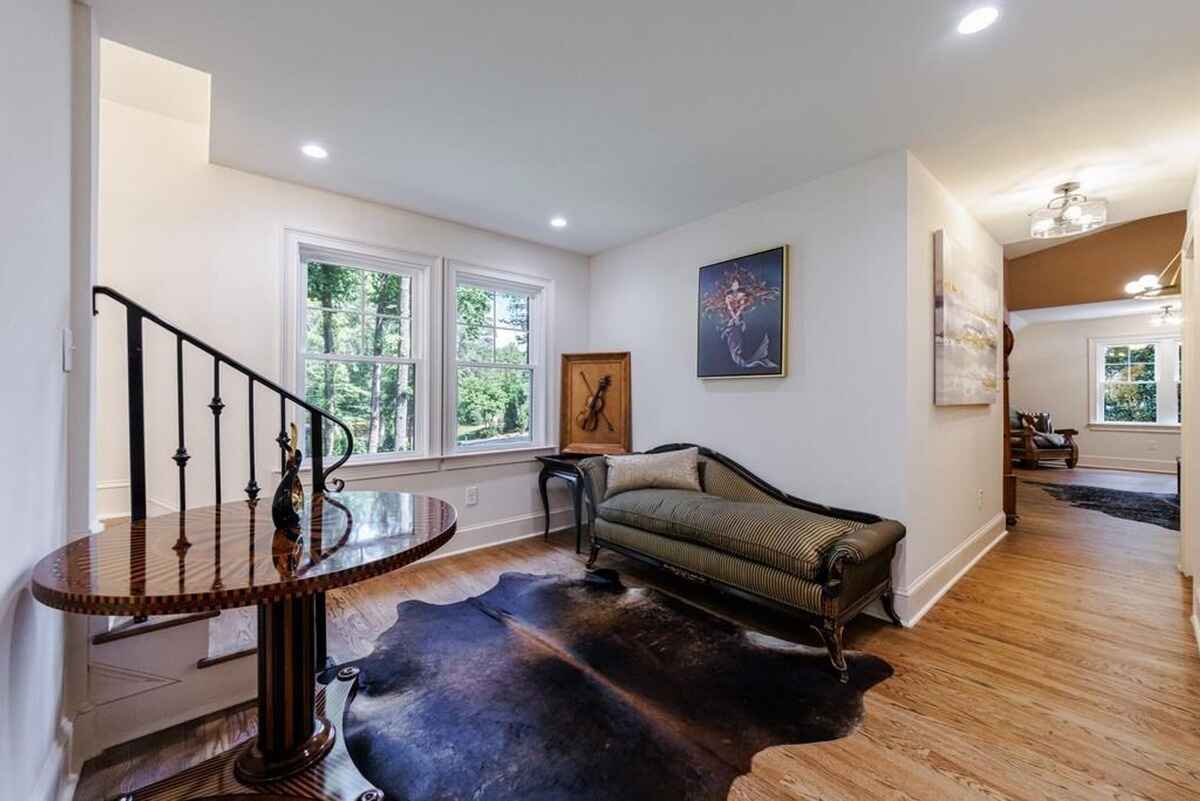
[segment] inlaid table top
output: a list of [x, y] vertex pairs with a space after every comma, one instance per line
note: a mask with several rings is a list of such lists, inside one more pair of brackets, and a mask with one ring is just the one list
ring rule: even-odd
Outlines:
[[32, 593], [41, 603], [67, 611], [88, 614], [141, 615], [195, 612], [242, 606], [329, 590], [373, 577], [411, 563], [438, 549], [456, 533], [456, 512], [451, 505], [435, 498], [399, 492], [348, 491], [310, 500], [295, 540], [274, 528], [269, 499], [253, 504], [243, 501], [164, 515], [110, 527], [101, 533], [77, 540], [47, 555], [34, 567]]

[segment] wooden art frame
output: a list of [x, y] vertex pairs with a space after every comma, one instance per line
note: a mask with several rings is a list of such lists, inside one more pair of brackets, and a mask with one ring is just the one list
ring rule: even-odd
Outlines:
[[[630, 352], [625, 352], [563, 354], [561, 366], [560, 435], [560, 449], [563, 453], [586, 454], [618, 454], [632, 452], [631, 379]], [[598, 393], [601, 403], [595, 402]]]

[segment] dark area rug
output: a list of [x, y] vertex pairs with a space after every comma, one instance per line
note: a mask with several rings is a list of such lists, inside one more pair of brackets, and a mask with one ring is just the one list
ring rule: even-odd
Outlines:
[[746, 629], [657, 590], [624, 587], [614, 571], [598, 571], [585, 578], [505, 573], [494, 588], [478, 597], [441, 607], [413, 600], [398, 605], [398, 622], [380, 636], [371, 655], [351, 663], [361, 668], [360, 689], [347, 714], [345, 732], [349, 750], [360, 771], [393, 801], [500, 800], [724, 801], [734, 778], [749, 771], [753, 754], [773, 745], [830, 740], [853, 732], [863, 717], [863, 693], [893, 673], [886, 661], [862, 653], [849, 653], [850, 683], [841, 685], [822, 649], [790, 644]]
[[1175, 531], [1180, 531], [1178, 495], [1138, 492], [1080, 485], [1063, 485], [1044, 482], [1026, 481], [1042, 487], [1047, 493], [1059, 500], [1065, 501], [1076, 507], [1100, 512], [1119, 518], [1152, 524]]

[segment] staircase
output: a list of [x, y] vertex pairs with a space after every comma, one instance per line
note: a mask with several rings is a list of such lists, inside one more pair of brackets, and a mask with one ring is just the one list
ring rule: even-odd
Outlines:
[[[175, 451], [170, 456], [178, 472], [177, 504], [180, 512], [188, 510], [188, 465], [193, 456], [187, 449], [184, 367], [185, 349], [196, 349], [212, 361], [212, 397], [201, 413], [212, 416], [213, 484], [215, 506], [222, 504], [226, 480], [230, 478], [221, 457], [222, 438], [232, 436], [228, 430], [222, 434], [222, 417], [228, 408], [222, 397], [222, 378], [246, 381], [245, 435], [248, 439], [248, 461], [236, 474], [248, 503], [271, 502], [260, 498], [262, 491], [256, 475], [255, 396], [266, 394], [270, 403], [278, 403], [279, 429], [274, 441], [280, 449], [280, 470], [284, 465], [288, 441], [289, 413], [308, 416], [309, 444], [305, 450], [311, 470], [311, 493], [317, 495], [329, 489], [341, 490], [345, 482], [330, 475], [346, 462], [353, 451], [353, 436], [348, 426], [336, 417], [311, 404], [229, 356], [184, 331], [120, 292], [102, 285], [93, 288], [93, 314], [98, 314], [102, 297], [124, 308], [128, 396], [128, 436], [131, 520], [139, 520], [147, 517], [146, 370], [143, 336], [147, 322], [158, 327], [174, 338], [176, 403], [174, 413], [177, 434]], [[93, 646], [104, 646], [129, 638], [182, 626], [204, 623], [207, 643], [206, 653], [195, 661], [197, 668], [210, 667], [254, 653], [254, 609], [223, 612], [111, 621], [109, 629], [93, 636]], [[324, 593], [316, 597], [317, 612], [316, 655], [319, 669], [326, 663], [325, 605]], [[327, 434], [336, 425], [344, 437], [344, 452], [327, 468], [324, 453]]]

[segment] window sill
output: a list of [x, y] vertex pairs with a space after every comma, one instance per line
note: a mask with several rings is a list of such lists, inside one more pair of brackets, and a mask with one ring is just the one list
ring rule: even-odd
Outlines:
[[[558, 448], [549, 446], [526, 446], [528, 447], [487, 450], [474, 453], [462, 453], [437, 456], [400, 456], [392, 458], [374, 458], [356, 463], [353, 458], [331, 476], [347, 481], [370, 480], [426, 474], [454, 470], [517, 464], [532, 462], [538, 456], [556, 453]], [[311, 473], [311, 463], [307, 462], [301, 468], [301, 474]], [[282, 475], [277, 467], [271, 470], [273, 476]], [[331, 465], [333, 459], [326, 462]]]
[[1179, 434], [1180, 430], [1180, 424], [1101, 422], [1088, 422], [1087, 429], [1095, 431], [1105, 431], [1135, 433]]

